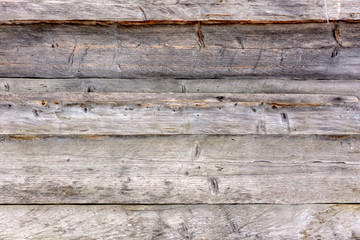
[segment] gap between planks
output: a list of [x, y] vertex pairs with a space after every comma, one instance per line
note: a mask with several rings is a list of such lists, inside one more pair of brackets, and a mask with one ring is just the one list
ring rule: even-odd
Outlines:
[[158, 25], [195, 25], [199, 24], [204, 25], [233, 25], [237, 24], [244, 25], [257, 25], [280, 24], [300, 24], [323, 23], [360, 23], [360, 19], [343, 19], [339, 20], [333, 19], [326, 20], [322, 19], [302, 20], [292, 20], [274, 21], [270, 21], [262, 20], [264, 21], [248, 20], [196, 20], [192, 21], [170, 20], [158, 20], [136, 21], [120, 21], [98, 20], [30, 20], [16, 20], [0, 21], [0, 25], [23, 25], [46, 24], [50, 24], [59, 25], [63, 24], [80, 25], [95, 25], [106, 26], [115, 24], [119, 25], [128, 26], [135, 26]]
[[0, 207], [5, 206], [3, 207], [10, 206], [90, 206], [88, 207], [95, 206], [93, 207], [100, 206], [111, 206], [118, 207], [125, 206], [123, 207], [129, 206], [146, 207], [159, 206], [157, 207], [166, 206], [180, 206], [178, 207], [185, 206], [295, 206], [328, 205], [341, 205], [348, 206], [346, 205], [353, 206], [360, 205], [360, 203], [358, 202], [351, 203], [347, 202], [325, 202], [305, 203], [307, 202], [301, 203], [268, 203], [264, 202], [260, 203], [65, 203], [34, 203], [30, 202], [28, 203], [0, 203]]

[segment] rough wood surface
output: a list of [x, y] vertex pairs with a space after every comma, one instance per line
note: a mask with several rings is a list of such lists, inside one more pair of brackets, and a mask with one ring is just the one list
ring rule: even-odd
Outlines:
[[360, 136], [309, 136], [305, 137], [269, 136], [254, 136], [172, 136], [150, 137], [110, 137], [90, 136], [67, 138], [50, 137], [10, 136], [2, 138], [0, 144], [0, 157], [2, 164], [0, 179], [0, 203], [127, 203], [156, 204], [233, 203], [360, 203]]
[[[360, 135], [359, 79], [360, 71], [360, 24], [345, 23], [360, 20], [360, 6], [355, 0], [245, 1], [225, 0], [164, 0], [113, 0], [93, 1], [5, 0], [0, 3], [0, 190], [0, 239], [202, 239], [360, 239], [360, 233]], [[271, 23], [288, 24], [242, 25], [246, 23]]]
[[358, 79], [360, 72], [359, 24], [340, 23], [328, 24], [317, 24], [221, 25], [157, 25], [135, 26], [114, 25], [102, 26], [38, 24], [26, 25], [0, 25], [0, 77], [68, 78], [88, 78], [92, 77], [107, 78], [144, 78], [163, 77], [186, 78], [222, 78], [232, 76], [259, 76], [339, 79]]
[[0, 206], [0, 238], [5, 240], [12, 239], [135, 239], [148, 239], [192, 239], [211, 240], [222, 239], [226, 240], [247, 239], [288, 239], [297, 240], [320, 239], [334, 240], [343, 239], [360, 239], [360, 207], [356, 205], [286, 205], [282, 206], [266, 205], [209, 205], [187, 206], [168, 206]]
[[291, 134], [359, 134], [359, 105], [357, 96], [282, 94], [212, 94], [182, 93], [178, 94], [136, 93], [30, 93], [16, 94], [3, 92], [0, 96], [1, 103], [0, 128], [0, 134], [52, 134], [67, 135], [71, 134], [128, 135], [161, 134]]
[[238, 21], [284, 21], [313, 20], [320, 21], [350, 19], [355, 20], [360, 18], [359, 9], [359, 3], [355, 0], [290, 0], [286, 1], [280, 0], [275, 0], [270, 2], [263, 0], [256, 1], [246, 0], [242, 1], [230, 0], [167, 0], [163, 1], [155, 0], [124, 0], [120, 1], [112, 0], [95, 1], [85, 0], [81, 1], [77, 0], [54, 1], [44, 0], [6, 0], [1, 2], [0, 9], [1, 14], [0, 21], [5, 22], [16, 22], [20, 20], [86, 20], [119, 21], [149, 21], [154, 20], [177, 21], [201, 21], [218, 20], [223, 21], [227, 20]]
[[277, 78], [265, 78], [267, 79], [251, 78], [240, 79], [238, 78], [216, 79], [183, 79], [161, 78], [137, 79], [47, 79], [25, 78], [0, 78], [0, 92], [9, 92], [16, 93], [31, 92], [35, 93], [42, 92], [118, 92], [141, 93], [162, 93], [166, 92], [171, 93], [258, 93], [311, 94], [323, 94], [350, 95], [360, 97], [360, 80], [310, 80]]

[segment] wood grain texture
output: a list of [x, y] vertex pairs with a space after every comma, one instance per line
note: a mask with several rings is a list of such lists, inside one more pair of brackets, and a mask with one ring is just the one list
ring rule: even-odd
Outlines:
[[166, 92], [171, 93], [246, 93], [299, 94], [330, 94], [348, 96], [350, 95], [360, 97], [360, 80], [309, 80], [281, 78], [236, 78], [214, 79], [184, 79], [162, 78], [134, 79], [63, 79], [47, 79], [25, 78], [0, 78], [0, 92], [24, 93], [29, 92], [35, 93], [42, 92], [117, 92], [140, 93], [162, 93]]
[[0, 206], [0, 238], [5, 240], [12, 239], [128, 239], [192, 239], [211, 240], [222, 239], [226, 240], [245, 239], [290, 239], [294, 240], [325, 239], [333, 240], [342, 239], [358, 239], [360, 235], [360, 209], [358, 205], [287, 205], [283, 206], [265, 205], [223, 205], [171, 206]]
[[287, 0], [289, 1], [276, 0], [269, 2], [262, 0], [256, 1], [246, 0], [242, 1], [230, 0], [210, 0], [206, 1], [200, 0], [168, 0], [164, 1], [152, 0], [124, 0], [120, 1], [110, 0], [105, 0], [100, 2], [96, 2], [88, 0], [83, 1], [75, 0], [56, 1], [42, 0], [6, 0], [1, 2], [0, 9], [1, 13], [0, 21], [5, 22], [24, 20], [86, 20], [119, 21], [143, 21], [156, 20], [179, 21], [199, 21], [220, 20], [224, 21], [228, 20], [237, 21], [285, 21], [308, 20], [336, 20], [349, 19], [354, 20], [359, 19], [359, 3], [355, 0], [329, 0], [325, 1], [309, 0]]
[[360, 73], [359, 56], [360, 24], [350, 24], [346, 23], [320, 24], [221, 25], [157, 25], [135, 26], [114, 25], [102, 26], [35, 24], [31, 25], [0, 25], [0, 77], [70, 78], [157, 78], [161, 77], [178, 78], [222, 78], [234, 76], [293, 77], [321, 79], [357, 79]]
[[130, 93], [42, 93], [34, 94], [30, 93], [16, 94], [3, 92], [0, 96], [1, 103], [0, 134], [47, 134], [70, 135], [75, 134], [124, 135], [165, 134], [287, 134], [291, 135], [308, 134], [359, 134], [359, 107], [358, 98], [354, 96], [283, 94], [205, 94], [188, 93], [184, 94]]
[[284, 204], [319, 203], [360, 203], [360, 136], [269, 136], [246, 136], [178, 136], [144, 137], [108, 137], [92, 136], [59, 138], [59, 137], [3, 136], [0, 143], [0, 157], [2, 164], [0, 179], [0, 203], [22, 204], [37, 203], [113, 203], [140, 204], [257, 203], [280, 203]]
[[[106, 0], [99, 2], [67, 0], [63, 1], [6, 0], [0, 3], [0, 233], [1, 239], [237, 239], [360, 239], [360, 233], [360, 135], [359, 81], [360, 67], [360, 24], [344, 23], [360, 21], [359, 4], [354, 0], [246, 1], [224, 0], [164, 0]], [[296, 23], [294, 24], [242, 25], [246, 23], [271, 23]], [[319, 22], [306, 25], [300, 22]]]

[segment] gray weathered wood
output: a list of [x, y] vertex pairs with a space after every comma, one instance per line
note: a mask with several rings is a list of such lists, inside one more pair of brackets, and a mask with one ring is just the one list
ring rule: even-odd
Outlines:
[[0, 129], [0, 134], [57, 134], [61, 135], [82, 134], [118, 135], [169, 134], [310, 134], [359, 134], [359, 116], [360, 112], [358, 98], [354, 96], [281, 94], [188, 94], [124, 93], [26, 93], [22, 94], [2, 93], [0, 97], [1, 102]]
[[168, 206], [0, 206], [0, 238], [5, 240], [14, 239], [135, 239], [143, 240], [148, 239], [188, 239], [211, 240], [222, 239], [226, 240], [245, 239], [288, 239], [297, 240], [320, 239], [334, 240], [343, 239], [360, 239], [360, 207], [356, 205], [286, 205], [282, 206], [270, 205], [210, 205], [187, 206], [172, 205]]
[[264, 78], [266, 79], [252, 78], [200, 79], [184, 79], [162, 78], [134, 79], [46, 79], [24, 78], [0, 78], [0, 92], [10, 92], [14, 93], [31, 92], [35, 93], [40, 92], [118, 92], [141, 93], [162, 93], [166, 92], [171, 93], [268, 93], [301, 94], [324, 94], [349, 95], [360, 97], [360, 80], [308, 80], [280, 78]]
[[135, 26], [114, 25], [104, 26], [34, 24], [30, 25], [0, 25], [0, 77], [67, 78], [81, 77], [118, 78], [142, 78], [163, 77], [186, 78], [220, 78], [232, 76], [259, 76], [340, 79], [358, 79], [360, 72], [359, 42], [360, 38], [360, 24], [351, 24], [341, 23], [335, 32], [336, 24], [313, 24], [233, 25], [206, 25], [202, 26], [196, 25], [157, 25]]
[[19, 136], [3, 137], [0, 143], [0, 157], [2, 164], [0, 179], [0, 203], [125, 203], [129, 204], [138, 203], [147, 204], [242, 203], [360, 203], [360, 136], [291, 136], [256, 136], [172, 136], [150, 137], [111, 137], [89, 136], [68, 138]]
[[35, 20], [89, 20], [112, 21], [147, 21], [151, 20], [184, 21], [200, 21], [218, 20], [222, 21], [226, 20], [239, 21], [284, 21], [311, 20], [320, 21], [350, 19], [355, 20], [360, 18], [359, 13], [359, 3], [355, 0], [328, 0], [324, 1], [308, 0], [290, 0], [286, 1], [280, 0], [276, 0], [269, 2], [264, 0], [254, 1], [246, 0], [242, 1], [230, 0], [210, 0], [206, 1], [200, 0], [168, 0], [164, 1], [152, 0], [124, 0], [120, 1], [108, 0], [98, 2], [87, 0], [80, 1], [76, 0], [57, 1], [41, 0], [4, 0], [0, 6], [0, 22], [13, 22]]

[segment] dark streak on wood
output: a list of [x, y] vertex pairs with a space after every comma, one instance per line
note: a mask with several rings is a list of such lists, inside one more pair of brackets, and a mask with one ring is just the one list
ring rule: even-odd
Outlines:
[[10, 85], [7, 83], [5, 83], [4, 86], [6, 92], [9, 92], [10, 90]]
[[336, 57], [340, 51], [343, 47], [342, 42], [340, 35], [339, 24], [337, 24], [339, 23], [335, 24], [335, 27], [333, 33], [335, 39], [337, 43], [337, 45], [334, 49], [332, 53], [331, 57]]
[[199, 40], [199, 46], [201, 47], [205, 47], [204, 37], [202, 32], [201, 30], [201, 26], [200, 21], [197, 26], [197, 33]]
[[209, 181], [210, 192], [215, 195], [219, 193], [219, 184], [217, 179], [215, 178], [211, 178], [207, 181]]
[[324, 105], [325, 104], [319, 103], [295, 103], [279, 102], [267, 102], [268, 105], [271, 105], [277, 107], [288, 107], [305, 106], [309, 106], [316, 107]]
[[198, 159], [200, 155], [201, 150], [199, 144], [197, 143], [195, 144], [194, 155], [193, 160], [198, 160]]
[[142, 13], [144, 18], [145, 23], [147, 20], [148, 22], [148, 18], [144, 10], [141, 6], [138, 6], [138, 7]]
[[288, 115], [285, 113], [280, 113], [282, 121], [287, 125], [287, 131], [289, 134], [291, 130], [290, 126], [290, 123]]
[[68, 63], [72, 65], [73, 65], [73, 59], [76, 48], [76, 47], [75, 45], [69, 57]]
[[253, 70], [252, 68], [252, 73], [255, 73], [257, 67], [260, 61], [263, 50], [262, 47], [259, 51], [259, 53], [255, 64], [254, 65]]

